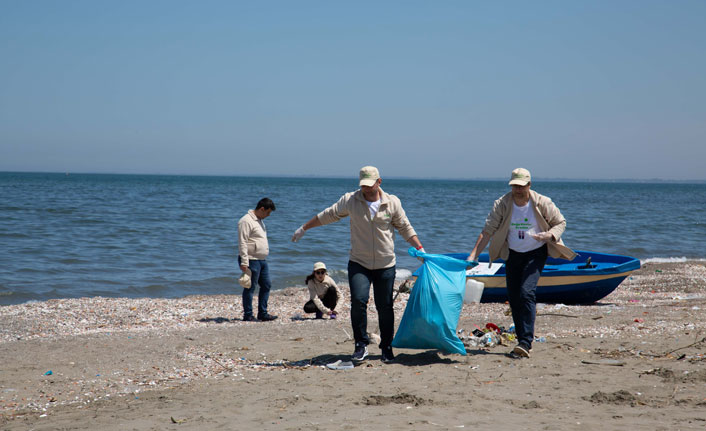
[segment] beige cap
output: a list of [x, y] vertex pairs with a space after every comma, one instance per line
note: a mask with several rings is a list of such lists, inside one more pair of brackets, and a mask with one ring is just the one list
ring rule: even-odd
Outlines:
[[314, 265], [313, 270], [315, 271], [323, 269], [324, 270], [328, 270], [323, 262], [316, 262]]
[[250, 275], [246, 272], [243, 272], [241, 276], [239, 277], [238, 282], [244, 289], [249, 289], [251, 286], [251, 279]]
[[518, 168], [513, 170], [511, 174], [511, 178], [509, 182], [509, 185], [525, 186], [531, 182], [531, 177], [530, 172], [526, 169], [522, 168]]
[[359, 174], [359, 186], [373, 186], [380, 177], [379, 172], [377, 168], [372, 166], [366, 166], [361, 168]]

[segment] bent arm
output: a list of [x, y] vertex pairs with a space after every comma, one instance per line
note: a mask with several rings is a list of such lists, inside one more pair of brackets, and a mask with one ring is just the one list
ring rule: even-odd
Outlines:
[[562, 214], [556, 206], [552, 205], [553, 208], [551, 209], [549, 218], [547, 220], [549, 227], [548, 233], [552, 235], [551, 241], [556, 242], [560, 239], [564, 232], [566, 228], [566, 221]]
[[473, 249], [472, 249], [467, 260], [476, 261], [479, 254], [483, 251], [490, 241], [491, 235], [483, 231], [478, 237]]

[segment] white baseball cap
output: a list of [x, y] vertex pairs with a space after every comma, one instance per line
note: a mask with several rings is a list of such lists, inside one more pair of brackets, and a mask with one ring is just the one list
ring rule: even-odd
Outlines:
[[241, 276], [239, 277], [238, 282], [244, 289], [249, 289], [251, 286], [251, 279], [250, 275], [246, 272], [243, 272]]
[[379, 172], [377, 168], [373, 166], [366, 166], [361, 168], [359, 174], [359, 186], [373, 186], [380, 177]]
[[509, 182], [509, 185], [525, 186], [531, 182], [531, 177], [530, 172], [526, 169], [522, 168], [518, 168], [513, 170], [511, 174], [511, 178]]

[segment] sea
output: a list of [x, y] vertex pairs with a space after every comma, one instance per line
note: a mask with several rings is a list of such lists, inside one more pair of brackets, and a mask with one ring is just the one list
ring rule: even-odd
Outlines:
[[[350, 243], [348, 219], [311, 230], [297, 243], [290, 242], [294, 231], [313, 216], [337, 201], [345, 193], [357, 189], [357, 178], [335, 178], [135, 175], [0, 172], [0, 305], [78, 297], [127, 297], [176, 298], [191, 295], [241, 294], [237, 261], [237, 221], [264, 196], [274, 200], [277, 209], [265, 220], [270, 244], [269, 266], [274, 289], [303, 285], [315, 261], [324, 261], [335, 281], [347, 282], [346, 268]], [[706, 221], [701, 214], [706, 208], [706, 183], [569, 181], [534, 179], [533, 190], [551, 197], [568, 221], [563, 240], [571, 249], [628, 255], [647, 261], [701, 260], [705, 259]], [[509, 190], [506, 180], [390, 179], [383, 179], [382, 189], [398, 196], [427, 253], [469, 253], [495, 200]], [[409, 246], [398, 234], [396, 241], [397, 277], [405, 280], [420, 264], [406, 253]]]

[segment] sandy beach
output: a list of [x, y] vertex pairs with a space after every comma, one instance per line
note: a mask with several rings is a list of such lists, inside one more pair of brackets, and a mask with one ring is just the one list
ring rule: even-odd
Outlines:
[[[396, 349], [397, 361], [383, 365], [377, 346], [371, 345], [369, 359], [352, 370], [331, 370], [325, 364], [348, 359], [353, 347], [346, 297], [337, 320], [313, 320], [299, 310], [307, 298], [305, 289], [291, 288], [271, 294], [269, 310], [281, 317], [273, 322], [243, 322], [239, 296], [191, 296], [183, 299], [119, 299], [97, 298], [59, 300], [0, 307], [0, 430], [193, 430], [200, 429], [355, 430], [531, 429], [554, 430], [700, 430], [706, 427], [706, 265], [700, 262], [645, 264], [609, 296], [591, 306], [539, 305], [535, 334], [547, 341], [534, 343], [531, 358], [518, 360], [506, 355], [512, 345], [475, 346], [468, 339], [467, 356], [430, 351]], [[465, 304], [459, 324], [465, 335], [489, 322], [507, 327], [512, 323], [505, 304]], [[400, 293], [395, 302], [398, 324], [409, 294]], [[376, 313], [371, 300], [368, 330], [377, 331]]]

